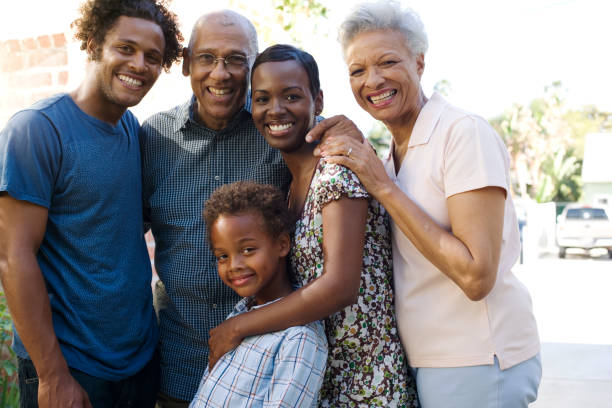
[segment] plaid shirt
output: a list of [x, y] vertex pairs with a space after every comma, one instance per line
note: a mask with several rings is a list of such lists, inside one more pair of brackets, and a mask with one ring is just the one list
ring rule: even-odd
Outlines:
[[254, 126], [250, 113], [243, 108], [223, 130], [214, 131], [196, 122], [192, 114], [195, 98], [168, 111], [156, 114], [143, 123], [141, 134], [144, 206], [155, 240], [155, 267], [169, 297], [163, 309], [159, 310], [160, 328], [161, 391], [171, 397], [188, 401], [193, 398], [208, 362], [208, 331], [222, 322], [241, 298], [219, 280], [216, 270], [216, 261], [206, 241], [206, 228], [201, 214], [204, 203], [215, 189], [223, 184], [243, 180], [248, 180], [275, 185], [286, 190], [290, 179], [290, 174], [277, 150], [270, 148]]
[[[206, 371], [190, 408], [243, 407], [316, 407], [326, 365], [327, 353], [327, 343], [322, 323], [317, 321], [303, 326], [292, 327], [285, 330], [246, 338], [238, 347], [221, 358], [210, 373]], [[235, 310], [228, 318], [247, 311], [252, 298], [245, 298], [236, 305]]]

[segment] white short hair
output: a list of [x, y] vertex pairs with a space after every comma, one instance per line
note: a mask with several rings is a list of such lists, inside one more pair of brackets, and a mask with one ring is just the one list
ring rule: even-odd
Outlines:
[[401, 6], [396, 0], [379, 0], [372, 2], [365, 2], [358, 4], [346, 18], [340, 26], [338, 36], [338, 38], [344, 54], [354, 37], [361, 33], [372, 31], [396, 31], [401, 33], [405, 37], [407, 47], [413, 55], [425, 54], [428, 48], [428, 41], [424, 26], [418, 14], [410, 8]]

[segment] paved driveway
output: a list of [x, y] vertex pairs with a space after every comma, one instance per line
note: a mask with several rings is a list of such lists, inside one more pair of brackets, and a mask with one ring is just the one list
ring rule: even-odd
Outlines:
[[538, 408], [612, 408], [612, 260], [605, 255], [591, 257], [571, 253], [563, 260], [551, 257], [529, 261], [515, 268], [517, 275], [530, 290], [542, 341], [543, 377], [538, 400], [531, 407]]

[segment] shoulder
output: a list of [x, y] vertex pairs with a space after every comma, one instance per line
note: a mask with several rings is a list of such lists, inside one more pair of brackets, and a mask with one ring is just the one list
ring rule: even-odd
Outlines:
[[327, 197], [323, 203], [333, 199], [339, 199], [341, 194], [356, 198], [361, 197], [368, 197], [368, 194], [358, 178], [351, 170], [341, 165], [326, 163], [323, 158], [318, 163], [313, 187], [317, 196], [323, 196]]
[[291, 327], [285, 330], [285, 340], [288, 342], [293, 342], [298, 343], [307, 342], [320, 347], [327, 347], [327, 341], [323, 325], [321, 321], [316, 321], [303, 325]]
[[148, 118], [143, 122], [142, 127], [145, 131], [168, 129], [174, 129], [178, 121], [185, 121], [188, 117], [189, 108], [191, 100], [167, 110], [157, 113]]

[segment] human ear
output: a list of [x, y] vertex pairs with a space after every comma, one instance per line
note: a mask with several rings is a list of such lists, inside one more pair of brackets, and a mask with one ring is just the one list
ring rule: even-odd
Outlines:
[[285, 233], [284, 233], [279, 236], [277, 240], [279, 247], [279, 257], [283, 257], [287, 256], [290, 250], [290, 239], [289, 234]]
[[189, 49], [185, 47], [183, 50], [182, 54], [183, 58], [182, 68], [182, 72], [184, 76], [189, 76], [190, 74], [190, 54]]
[[97, 49], [98, 48], [97, 44], [94, 40], [94, 39], [90, 37], [90, 38], [87, 39], [86, 46], [86, 52], [90, 60], [94, 60], [96, 59]]
[[321, 89], [314, 100], [315, 112], [315, 116], [319, 116], [321, 113], [323, 109], [324, 103], [323, 92]]
[[424, 54], [419, 54], [416, 59], [417, 68], [417, 72], [419, 76], [419, 78], [421, 78], [424, 71], [425, 62], [424, 61]]

